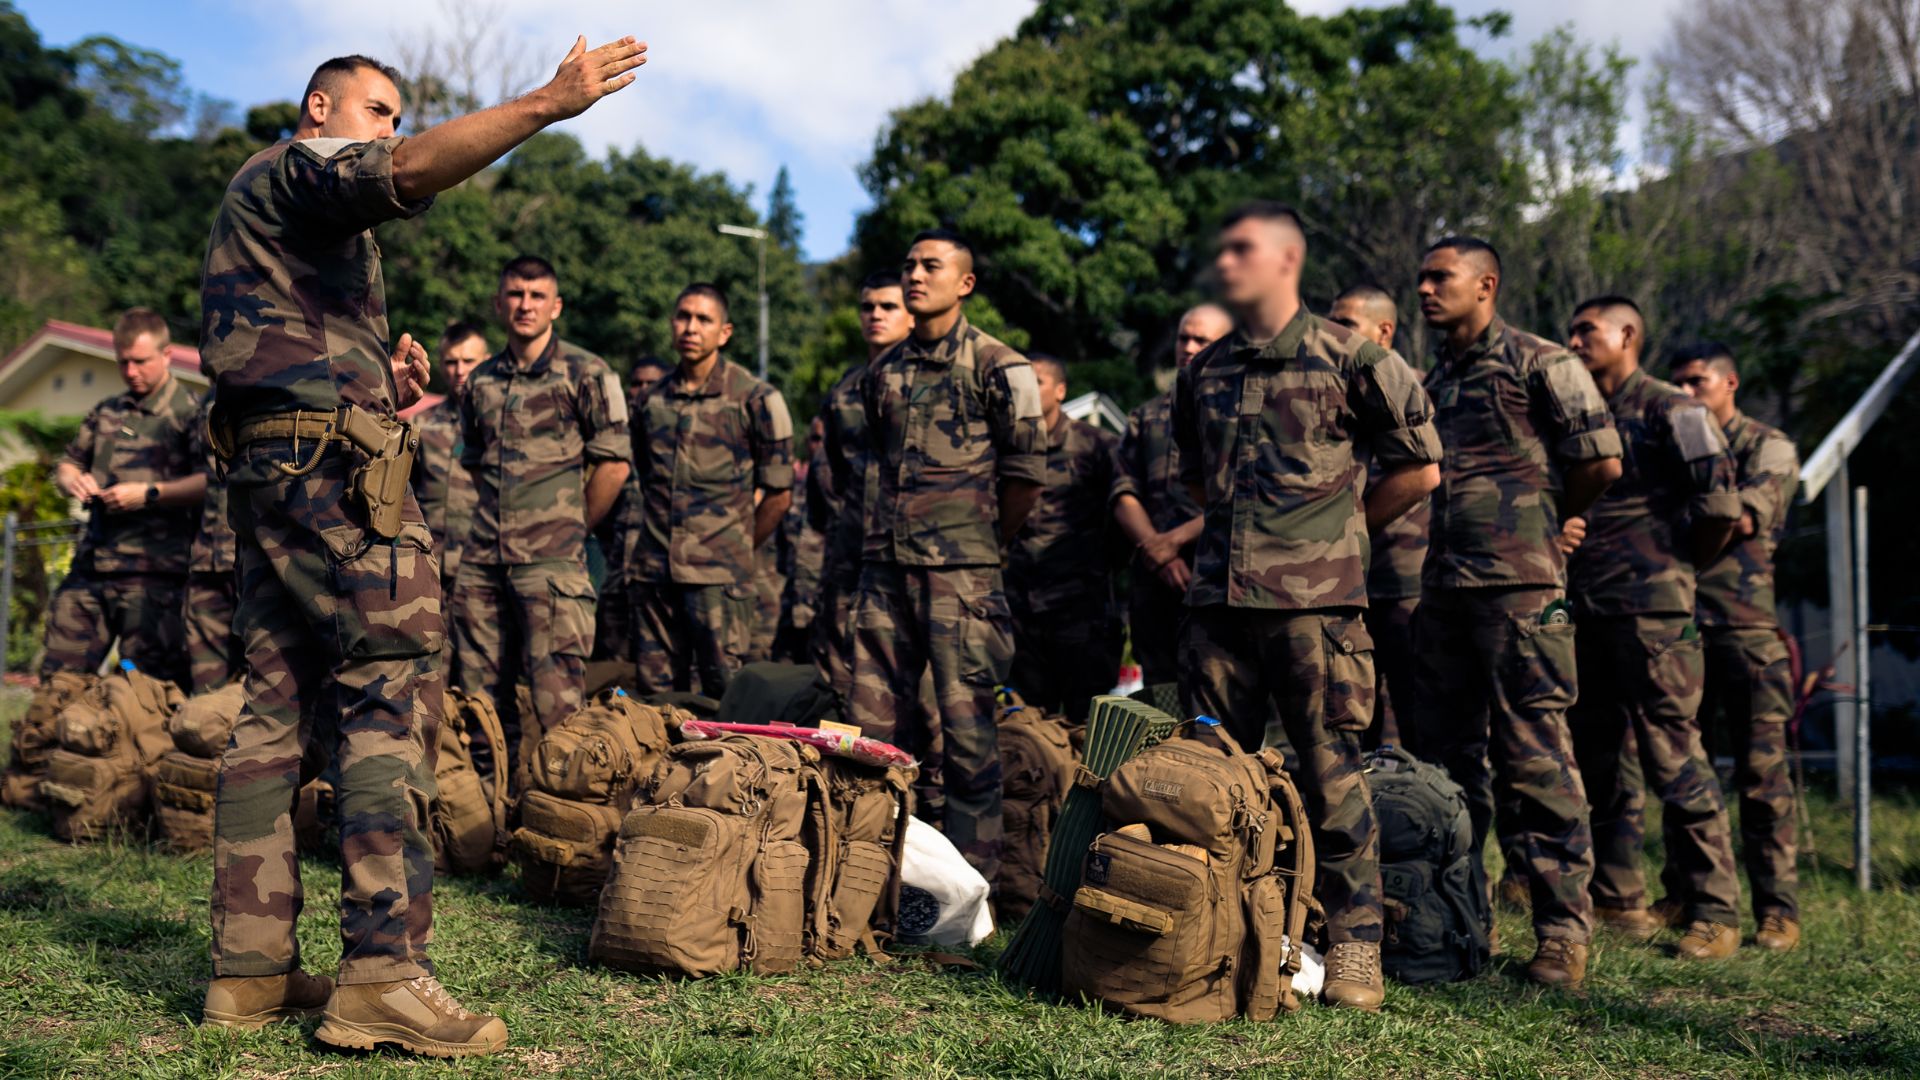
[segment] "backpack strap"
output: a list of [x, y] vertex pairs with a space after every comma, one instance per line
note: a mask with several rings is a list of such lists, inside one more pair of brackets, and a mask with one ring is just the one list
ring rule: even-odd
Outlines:
[[813, 961], [818, 961], [830, 938], [830, 920], [833, 892], [842, 862], [835, 809], [832, 803], [831, 765], [823, 762], [806, 769], [806, 782], [809, 789], [805, 815], [812, 837], [806, 904], [807, 914], [803, 928], [802, 955]]
[[460, 694], [460, 711], [464, 721], [476, 724], [494, 756], [495, 774], [486, 786], [489, 790], [489, 802], [497, 836], [504, 840], [510, 805], [508, 786], [500, 775], [504, 762], [499, 759], [506, 749], [506, 740], [502, 724], [492, 702], [483, 697]]

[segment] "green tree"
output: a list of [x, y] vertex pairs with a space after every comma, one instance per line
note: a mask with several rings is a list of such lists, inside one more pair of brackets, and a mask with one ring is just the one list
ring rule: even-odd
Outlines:
[[790, 251], [799, 252], [804, 226], [804, 215], [799, 209], [788, 169], [783, 164], [778, 172], [768, 200], [767, 227], [774, 241]]

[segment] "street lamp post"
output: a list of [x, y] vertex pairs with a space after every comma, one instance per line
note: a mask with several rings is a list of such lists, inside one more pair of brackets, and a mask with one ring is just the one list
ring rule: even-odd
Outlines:
[[770, 234], [764, 229], [726, 224], [719, 224], [718, 231], [723, 234], [756, 240], [758, 260], [759, 352], [758, 362], [760, 379], [764, 381], [768, 378], [769, 360], [769, 301], [766, 285], [765, 272], [766, 242]]

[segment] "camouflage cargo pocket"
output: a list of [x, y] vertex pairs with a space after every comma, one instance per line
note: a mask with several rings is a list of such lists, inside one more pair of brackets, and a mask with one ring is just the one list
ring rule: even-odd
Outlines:
[[1648, 677], [1661, 693], [1679, 702], [1692, 702], [1691, 708], [1697, 710], [1704, 691], [1705, 669], [1705, 644], [1690, 620], [1682, 625], [1661, 628], [1656, 634], [1643, 634], [1641, 642], [1648, 654]]
[[437, 655], [444, 640], [438, 565], [431, 553], [432, 539], [424, 523], [406, 522], [399, 536], [389, 541], [353, 524], [322, 529], [320, 536], [327, 549], [335, 595], [334, 626], [342, 657], [353, 659], [395, 659]]
[[557, 655], [587, 657], [592, 650], [597, 598], [588, 573], [582, 568], [552, 574], [548, 582], [550, 603], [549, 622], [553, 652]]
[[1543, 626], [1536, 618], [1513, 619], [1512, 636], [1504, 666], [1509, 700], [1515, 705], [1548, 704], [1549, 708], [1565, 709], [1571, 706], [1576, 696], [1575, 626], [1569, 622]]
[[978, 596], [960, 596], [961, 624], [958, 630], [961, 678], [975, 685], [994, 685], [1005, 681], [1010, 671], [1014, 648], [1011, 612], [1004, 595], [996, 591]]
[[1375, 691], [1374, 642], [1360, 617], [1330, 617], [1323, 618], [1321, 626], [1325, 649], [1324, 670], [1324, 724], [1330, 731], [1361, 731], [1370, 726], [1373, 717]]

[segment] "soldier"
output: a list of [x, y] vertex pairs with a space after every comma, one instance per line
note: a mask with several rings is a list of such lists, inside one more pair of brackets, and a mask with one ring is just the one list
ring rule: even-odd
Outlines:
[[775, 660], [809, 665], [812, 661], [810, 644], [819, 603], [825, 543], [825, 536], [809, 524], [812, 504], [822, 497], [818, 490], [831, 471], [824, 465], [824, 421], [817, 415], [809, 426], [805, 461], [796, 461], [795, 497], [783, 519], [777, 539], [779, 545], [780, 571], [786, 582], [781, 600], [780, 629], [772, 652]]
[[1578, 763], [1587, 788], [1595, 847], [1592, 893], [1601, 924], [1645, 941], [1664, 925], [1649, 912], [1633, 786], [1621, 777], [1628, 731], [1633, 733], [1645, 786], [1659, 796], [1673, 899], [1688, 926], [1679, 955], [1697, 958], [1728, 957], [1738, 948], [1738, 882], [1724, 801], [1697, 722], [1706, 667], [1695, 616], [1695, 565], [1709, 562], [1723, 550], [1741, 514], [1734, 464], [1713, 414], [1677, 388], [1649, 376], [1638, 363], [1646, 328], [1638, 307], [1625, 296], [1601, 296], [1576, 307], [1568, 341], [1590, 372], [1618, 426], [1629, 468], [1584, 515], [1568, 518], [1569, 591], [1577, 617], [1577, 648], [1583, 690], [1570, 714]]
[[182, 606], [191, 547], [206, 486], [205, 457], [197, 452], [192, 430], [200, 400], [172, 374], [168, 354], [170, 334], [165, 320], [149, 308], [131, 308], [118, 318], [111, 336], [125, 391], [104, 399], [89, 412], [55, 470], [56, 487], [89, 509], [89, 523], [76, 548], [70, 570], [52, 597], [48, 611], [42, 679], [57, 671], [96, 672], [117, 641], [120, 655], [151, 675], [186, 685], [188, 676]]
[[680, 292], [671, 322], [680, 366], [644, 397], [633, 437], [641, 497], [641, 526], [635, 554], [638, 585], [633, 621], [638, 644], [638, 680], [644, 693], [696, 690], [718, 700], [748, 651], [755, 599], [756, 554], [776, 530], [790, 502], [793, 481], [791, 419], [781, 393], [721, 354], [733, 334], [726, 295], [714, 285], [696, 282]]
[[[444, 705], [436, 660], [444, 627], [431, 536], [406, 488], [407, 438], [393, 414], [419, 398], [428, 373], [426, 351], [405, 334], [390, 353], [375, 225], [423, 212], [435, 193], [457, 184], [546, 126], [575, 115], [632, 80], [646, 46], [627, 37], [590, 52], [579, 38], [550, 83], [509, 102], [402, 140], [397, 72], [362, 56], [322, 63], [307, 87], [293, 138], [255, 154], [230, 183], [213, 226], [203, 276], [203, 357], [218, 381], [217, 445], [227, 462], [241, 589], [236, 622], [246, 647], [245, 703], [221, 765], [215, 815], [211, 982], [203, 1014], [207, 1024], [246, 1028], [326, 1012], [315, 1036], [328, 1044], [368, 1049], [382, 1042], [437, 1056], [495, 1053], [507, 1040], [500, 1020], [464, 1010], [435, 979], [426, 952], [431, 930], [433, 852], [426, 828], [434, 777], [430, 753]], [[315, 742], [338, 763], [342, 879], [340, 984], [301, 972], [294, 924], [302, 903], [292, 815], [304, 757]], [[397, 522], [388, 496], [397, 482], [402, 498]]]
[[823, 677], [844, 700], [852, 695], [854, 638], [853, 610], [858, 588], [865, 537], [865, 511], [869, 462], [864, 404], [860, 394], [865, 368], [908, 336], [914, 321], [906, 309], [903, 289], [898, 274], [876, 273], [862, 281], [858, 304], [861, 332], [867, 347], [866, 361], [852, 364], [829, 391], [821, 410], [825, 457], [829, 467], [820, 487], [821, 500], [810, 506], [810, 524], [824, 535], [821, 593], [812, 644], [813, 659]]
[[216, 395], [206, 394], [189, 432], [194, 460], [206, 469], [207, 482], [198, 528], [191, 543], [183, 610], [183, 624], [193, 693], [197, 695], [222, 686], [240, 673], [241, 644], [232, 621], [237, 603], [237, 578], [235, 572], [235, 538], [227, 513], [226, 487], [217, 460], [206, 434]]
[[[632, 554], [638, 532], [638, 472], [630, 474], [611, 510], [592, 534], [604, 560], [604, 573], [600, 587], [601, 601], [596, 605], [593, 659], [633, 662], [636, 648], [631, 623], [633, 605]], [[630, 417], [636, 415], [641, 398], [671, 369], [657, 358], [647, 356], [637, 360], [629, 373], [626, 391]]]
[[[1786, 727], [1794, 707], [1789, 655], [1777, 624], [1772, 557], [1784, 529], [1800, 467], [1793, 443], [1786, 435], [1745, 415], [1735, 404], [1740, 375], [1731, 351], [1720, 343], [1705, 343], [1679, 352], [1672, 369], [1675, 383], [1712, 412], [1727, 441], [1737, 469], [1736, 490], [1743, 509], [1730, 550], [1699, 569], [1696, 613], [1705, 641], [1705, 690], [1699, 715], [1705, 742], [1714, 725], [1724, 731], [1733, 753], [1743, 851], [1757, 929], [1755, 944], [1774, 951], [1790, 951], [1799, 945], [1794, 792], [1787, 756]], [[1666, 882], [1669, 898], [1681, 895], [1670, 877]], [[1669, 859], [1668, 872], [1679, 868]]]
[[[1200, 508], [1180, 479], [1180, 462], [1171, 427], [1172, 386], [1168, 390], [1132, 410], [1118, 452], [1121, 486], [1112, 506], [1116, 521], [1134, 547], [1129, 589], [1128, 625], [1133, 657], [1141, 665], [1146, 686], [1178, 682], [1178, 635], [1185, 616], [1185, 598], [1197, 541], [1204, 521]], [[1233, 330], [1231, 315], [1215, 304], [1202, 304], [1187, 310], [1178, 324], [1174, 345], [1176, 371], [1185, 368], [1201, 351]]]
[[1039, 389], [1046, 440], [1045, 484], [1038, 502], [1014, 539], [1007, 558], [1005, 580], [1014, 633], [1011, 681], [1028, 704], [1065, 716], [1070, 724], [1085, 724], [1092, 696], [1108, 692], [1116, 682], [1122, 648], [1121, 628], [1115, 617], [1112, 583], [1109, 504], [1123, 493], [1117, 465], [1117, 442], [1113, 436], [1085, 422], [1067, 417], [1063, 409], [1068, 387], [1065, 365], [1055, 357], [1038, 355], [1028, 357]]
[[1417, 755], [1443, 765], [1466, 794], [1479, 859], [1494, 808], [1494, 781], [1512, 808], [1515, 834], [1528, 855], [1533, 921], [1539, 947], [1526, 972], [1536, 982], [1572, 986], [1584, 979], [1592, 927], [1592, 835], [1566, 714], [1577, 693], [1573, 629], [1566, 605], [1561, 521], [1583, 512], [1620, 471], [1620, 441], [1599, 392], [1577, 358], [1557, 345], [1509, 326], [1496, 313], [1502, 266], [1496, 251], [1482, 239], [1456, 236], [1437, 241], [1424, 255], [1418, 278], [1422, 314], [1436, 335], [1436, 360], [1426, 379], [1445, 453], [1440, 487], [1434, 492], [1421, 598], [1414, 615], [1415, 693], [1401, 716], [1402, 736]]
[[[913, 333], [867, 365], [859, 383], [870, 456], [859, 596], [856, 608], [852, 719], [870, 736], [898, 744], [922, 757], [943, 787], [921, 806], [924, 816], [943, 825], [946, 836], [989, 882], [997, 880], [1001, 848], [1001, 765], [995, 721], [995, 689], [1008, 675], [1013, 649], [1009, 610], [1002, 586], [1003, 547], [1017, 534], [1039, 497], [1045, 474], [1041, 403], [1034, 371], [1023, 356], [969, 324], [962, 307], [975, 285], [973, 250], [960, 235], [933, 229], [914, 237], [900, 278]], [[932, 667], [943, 755], [933, 755], [931, 726], [914, 708], [924, 669]]]
[[[1370, 749], [1385, 743], [1401, 743], [1394, 701], [1407, 702], [1413, 694], [1411, 626], [1418, 602], [1421, 568], [1426, 554], [1431, 502], [1423, 498], [1373, 536], [1368, 574], [1368, 628], [1374, 640], [1377, 675], [1374, 724], [1364, 735], [1362, 743]], [[1327, 320], [1357, 332], [1385, 348], [1392, 349], [1399, 314], [1389, 293], [1374, 284], [1356, 284], [1336, 296]], [[1370, 463], [1368, 485], [1378, 482], [1380, 471], [1378, 463]]]
[[[600, 357], [561, 339], [554, 326], [564, 307], [556, 271], [546, 259], [522, 254], [504, 266], [494, 304], [507, 330], [508, 347], [472, 371], [460, 394], [462, 464], [471, 474], [477, 499], [450, 605], [463, 691], [484, 694], [497, 703], [510, 769], [516, 770], [539, 737], [585, 703], [585, 663], [592, 650], [595, 593], [584, 558], [587, 535], [607, 516], [631, 469], [628, 404], [618, 378]], [[521, 717], [515, 687], [525, 679], [536, 717]]]
[[[1384, 997], [1379, 952], [1383, 923], [1376, 825], [1363, 772], [1360, 735], [1370, 725], [1375, 678], [1372, 641], [1365, 628], [1367, 533], [1398, 517], [1436, 485], [1441, 451], [1418, 375], [1395, 353], [1306, 311], [1298, 291], [1307, 248], [1299, 216], [1281, 204], [1259, 200], [1239, 207], [1222, 224], [1215, 268], [1223, 299], [1236, 316], [1236, 330], [1198, 355], [1177, 377], [1172, 420], [1184, 481], [1204, 511], [1182, 642], [1182, 698], [1188, 711], [1217, 716], [1249, 751], [1259, 748], [1273, 706], [1298, 761], [1294, 774], [1314, 825], [1318, 896], [1326, 911], [1328, 940], [1326, 1001], [1339, 1006], [1377, 1011]], [[1368, 456], [1383, 467], [1379, 483], [1363, 487]]]
[[[483, 329], [473, 322], [454, 322], [445, 329], [439, 343], [439, 358], [450, 389], [443, 399], [414, 418], [413, 424], [420, 441], [411, 480], [414, 493], [430, 532], [439, 561], [443, 594], [451, 595], [461, 561], [461, 549], [466, 542], [477, 497], [471, 475], [460, 460], [462, 451], [459, 404], [464, 384], [473, 370], [491, 355]], [[458, 655], [453, 634], [445, 635], [446, 679], [458, 681]]]

